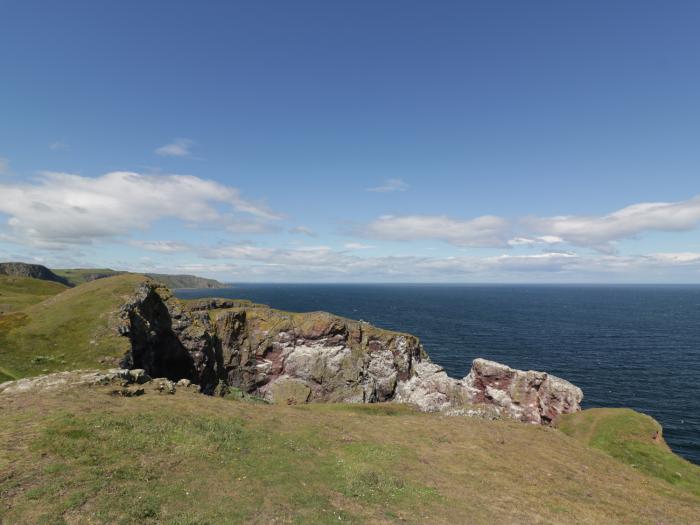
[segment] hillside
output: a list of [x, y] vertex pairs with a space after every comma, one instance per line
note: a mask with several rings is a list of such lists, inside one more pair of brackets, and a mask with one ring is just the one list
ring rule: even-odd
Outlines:
[[[79, 368], [114, 365], [128, 349], [128, 341], [118, 335], [115, 330], [116, 316], [121, 305], [145, 277], [134, 274], [127, 274], [90, 282], [74, 288], [52, 289], [57, 294], [35, 304], [30, 304], [26, 296], [21, 300], [30, 305], [0, 317], [0, 380], [10, 378], [29, 376], [55, 371]], [[46, 291], [45, 282], [26, 278], [22, 283], [15, 282], [14, 286], [25, 290], [37, 290]], [[6, 284], [0, 290], [6, 290], [10, 287]]]
[[47, 268], [45, 266], [20, 262], [0, 262], [0, 275], [15, 277], [26, 277], [55, 282], [66, 285], [70, 284], [67, 279], [58, 275]]
[[52, 296], [65, 290], [66, 286], [59, 283], [30, 278], [0, 275], [0, 316], [26, 307], [40, 302]]
[[30, 523], [217, 524], [248, 523], [470, 523], [689, 524], [697, 520], [700, 498], [661, 479], [651, 477], [554, 429], [517, 423], [418, 413], [402, 405], [269, 405], [203, 396], [190, 388], [178, 388], [174, 396], [161, 393], [147, 383], [143, 396], [131, 397], [113, 396], [114, 385], [66, 388], [43, 395], [39, 392], [1, 394], [0, 459], [0, 522], [18, 524]]
[[226, 288], [226, 285], [216, 280], [190, 275], [183, 274], [179, 275], [165, 274], [158, 274], [148, 273], [147, 276], [164, 284], [169, 288], [174, 289], [195, 289], [199, 288], [208, 289]]
[[[205, 288], [209, 289], [224, 288], [225, 285], [216, 280], [185, 274], [176, 275], [166, 274], [145, 274], [149, 277], [162, 283], [172, 289], [197, 288]], [[55, 269], [53, 272], [67, 281], [70, 285], [75, 286], [95, 280], [124, 274], [129, 272], [118, 271], [110, 269], [88, 268], [81, 269]]]
[[559, 423], [560, 430], [587, 445], [605, 452], [625, 463], [633, 466], [640, 471], [662, 479], [693, 494], [700, 499], [700, 467], [695, 465], [672, 453], [662, 437], [662, 426], [652, 418], [629, 409], [593, 408], [574, 414], [563, 415]]
[[53, 269], [54, 273], [64, 278], [69, 282], [71, 286], [75, 286], [99, 279], [127, 273], [106, 268], [90, 268], [86, 269], [82, 269]]

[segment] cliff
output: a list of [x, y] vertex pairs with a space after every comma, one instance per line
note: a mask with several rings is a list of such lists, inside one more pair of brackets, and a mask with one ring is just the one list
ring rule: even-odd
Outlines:
[[[69, 286], [76, 286], [97, 280], [126, 274], [131, 272], [120, 271], [104, 268], [51, 269], [41, 265], [18, 262], [0, 262], [0, 274], [15, 277], [26, 277], [60, 283]], [[215, 289], [227, 287], [222, 283], [216, 280], [187, 274], [146, 274], [146, 276], [159, 282], [172, 289], [199, 288]]]
[[527, 422], [549, 424], [561, 414], [580, 411], [581, 390], [565, 380], [540, 372], [515, 370], [501, 364], [479, 359], [473, 362], [470, 373], [463, 379], [449, 378], [441, 367], [431, 362], [417, 337], [380, 329], [363, 322], [350, 320], [321, 312], [302, 314], [284, 312], [243, 301], [215, 299], [184, 302], [174, 298], [167, 288], [151, 282], [141, 285], [134, 296], [121, 309], [120, 333], [129, 338], [132, 348], [121, 364], [127, 368], [144, 369], [149, 375], [177, 380], [184, 378], [198, 384], [203, 392], [210, 394], [232, 387], [274, 403], [340, 402], [361, 403], [392, 401], [414, 405], [423, 411], [496, 417], [504, 416]]
[[60, 284], [69, 285], [69, 283], [67, 279], [54, 273], [45, 266], [20, 262], [2, 262], [0, 265], [0, 275], [5, 275], [15, 277], [26, 277], [55, 282]]

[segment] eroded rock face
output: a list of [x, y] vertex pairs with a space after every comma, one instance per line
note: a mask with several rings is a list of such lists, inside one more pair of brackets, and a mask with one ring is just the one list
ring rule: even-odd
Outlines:
[[496, 362], [483, 359], [475, 359], [470, 372], [464, 379], [465, 386], [474, 392], [473, 402], [494, 404], [511, 417], [526, 422], [549, 424], [561, 414], [578, 411], [583, 397], [582, 390], [569, 382], [543, 372], [517, 370]]
[[413, 336], [380, 330], [363, 323], [344, 319], [324, 313], [288, 314], [262, 306], [249, 305], [243, 308], [232, 308], [218, 315], [216, 331], [226, 381], [231, 385], [271, 401], [292, 403], [310, 401], [343, 402], [366, 402], [392, 400], [399, 377], [411, 376], [413, 364], [426, 358], [419, 341]]
[[417, 365], [414, 374], [406, 380], [401, 382], [397, 390], [396, 401], [414, 405], [423, 411], [432, 412], [442, 411], [471, 402], [478, 392], [467, 386], [463, 380], [459, 380], [449, 377], [442, 367], [430, 362], [424, 362]]
[[218, 380], [217, 367], [217, 357], [208, 310], [195, 309], [184, 311], [179, 300], [173, 298], [168, 289], [151, 283], [143, 283], [131, 300], [122, 306], [120, 314], [122, 322], [119, 328], [120, 333], [131, 340], [131, 350], [122, 361], [121, 366], [128, 368], [146, 369], [152, 377], [165, 377], [178, 380], [185, 379], [214, 388]]
[[560, 414], [579, 410], [583, 392], [572, 384], [543, 372], [515, 370], [495, 362], [477, 359], [464, 379], [451, 379], [441, 367], [431, 362], [415, 336], [378, 329], [366, 323], [348, 320], [322, 312], [300, 314], [288, 313], [243, 301], [213, 299], [185, 302], [175, 299], [168, 290], [153, 283], [145, 283], [122, 309], [121, 333], [131, 339], [132, 349], [122, 365], [128, 368], [143, 368], [150, 376], [190, 381], [199, 385], [202, 391], [211, 395], [223, 384], [272, 402], [293, 404], [311, 402], [352, 402], [363, 403], [389, 401], [413, 404], [423, 411], [439, 411], [452, 414], [485, 414], [510, 417], [527, 422], [548, 424]]

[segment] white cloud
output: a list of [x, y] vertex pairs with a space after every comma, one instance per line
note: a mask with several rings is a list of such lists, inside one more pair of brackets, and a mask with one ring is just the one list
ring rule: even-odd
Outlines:
[[289, 233], [306, 235], [310, 237], [317, 237], [317, 235], [312, 229], [305, 226], [297, 226], [290, 229], [289, 228]]
[[367, 191], [383, 193], [388, 192], [406, 191], [410, 187], [406, 182], [399, 178], [391, 178], [386, 180], [385, 180], [383, 184], [377, 187], [367, 188]]
[[509, 225], [508, 221], [502, 218], [494, 216], [483, 216], [468, 220], [455, 219], [444, 216], [422, 216], [418, 215], [400, 216], [387, 215], [380, 217], [363, 228], [360, 233], [372, 238], [384, 240], [404, 241], [417, 240], [441, 240], [457, 246], [466, 247], [490, 247], [505, 246]]
[[371, 249], [375, 247], [374, 245], [369, 245], [360, 243], [352, 242], [350, 243], [346, 243], [344, 246], [345, 249], [350, 250], [360, 250]]
[[190, 156], [191, 152], [191, 147], [195, 144], [192, 140], [185, 138], [177, 138], [170, 143], [162, 146], [156, 149], [155, 153], [161, 156], [184, 157]]
[[683, 265], [700, 263], [700, 253], [686, 252], [678, 252], [676, 253], [656, 253], [647, 255], [646, 258], [653, 263], [674, 265], [679, 264]]
[[54, 142], [49, 144], [49, 149], [52, 151], [60, 151], [65, 150], [69, 147], [64, 142], [60, 141], [59, 141]]
[[432, 257], [418, 256], [395, 256], [363, 257], [347, 251], [337, 251], [325, 246], [290, 249], [257, 246], [249, 243], [213, 247], [203, 254], [205, 258], [224, 260], [238, 268], [238, 274], [242, 279], [277, 280], [337, 280], [362, 281], [373, 280], [438, 281], [486, 281], [499, 282], [536, 280], [569, 282], [594, 281], [634, 281], [635, 277], [653, 275], [677, 280], [680, 269], [686, 269], [684, 275], [696, 281], [700, 279], [700, 253], [665, 253], [630, 256], [604, 255], [583, 255], [565, 252], [555, 252], [519, 255], [511, 253], [488, 257], [465, 256]]
[[687, 200], [675, 202], [640, 203], [632, 205], [602, 216], [583, 216], [565, 215], [549, 217], [525, 217], [517, 224], [520, 234], [509, 239], [508, 234], [512, 228], [505, 218], [489, 215], [469, 220], [457, 219], [445, 216], [416, 215], [402, 216], [383, 216], [355, 232], [370, 238], [385, 240], [441, 240], [460, 247], [531, 247], [567, 244], [591, 248], [603, 253], [614, 253], [618, 242], [652, 231], [675, 232], [692, 230], [700, 225], [700, 195]]
[[626, 207], [604, 216], [576, 216], [532, 217], [524, 219], [523, 223], [529, 230], [550, 236], [556, 236], [566, 242], [581, 246], [591, 247], [602, 252], [612, 252], [616, 241], [634, 237], [648, 231], [685, 231], [693, 229], [700, 223], [700, 195], [688, 200], [675, 202], [640, 203]]
[[[280, 231], [282, 229], [279, 225], [271, 223], [268, 219], [255, 218], [251, 219], [227, 216], [222, 222], [225, 226], [225, 230], [230, 233], [237, 234], [266, 234]], [[281, 219], [281, 216], [276, 217]]]
[[326, 246], [304, 247], [293, 249], [286, 249], [261, 247], [248, 243], [216, 247], [205, 253], [205, 257], [214, 258], [224, 258], [255, 261], [278, 265], [306, 265], [311, 267], [316, 266], [341, 266], [344, 259], [342, 254], [335, 252]]
[[[242, 198], [238, 189], [198, 177], [181, 175], [146, 175], [130, 172], [112, 172], [96, 178], [60, 173], [44, 173], [38, 181], [14, 184], [0, 184], [0, 212], [9, 216], [8, 225], [15, 238], [26, 243], [57, 247], [126, 235], [135, 230], [145, 230], [155, 221], [166, 218], [175, 218], [192, 224], [211, 225], [223, 230], [229, 223], [235, 224], [234, 212], [247, 214], [257, 221], [275, 220], [281, 217], [263, 205], [250, 202]], [[221, 207], [228, 209], [228, 214], [220, 212]]]
[[564, 242], [562, 238], [556, 236], [544, 235], [546, 236], [531, 237], [533, 238], [523, 237], [516, 237], [508, 241], [507, 244], [512, 247], [523, 246], [551, 245], [562, 243]]
[[128, 243], [134, 246], [149, 251], [164, 253], [173, 253], [189, 251], [192, 249], [191, 245], [182, 242], [165, 240], [133, 240]]

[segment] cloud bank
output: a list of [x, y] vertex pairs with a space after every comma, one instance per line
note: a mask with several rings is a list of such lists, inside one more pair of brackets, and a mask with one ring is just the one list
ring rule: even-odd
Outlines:
[[[237, 188], [194, 176], [146, 174], [120, 171], [93, 177], [47, 171], [34, 180], [0, 179], [0, 221], [0, 242], [26, 246], [29, 260], [42, 255], [41, 249], [71, 249], [71, 257], [82, 257], [76, 246], [88, 253], [105, 243], [117, 243], [143, 256], [139, 263], [127, 256], [127, 265], [153, 265], [172, 260], [170, 270], [184, 271], [185, 267], [225, 279], [268, 280], [506, 281], [531, 280], [575, 281], [580, 280], [626, 280], [635, 275], [700, 281], [700, 254], [691, 249], [620, 256], [617, 250], [623, 240], [637, 238], [648, 232], [673, 232], [694, 230], [700, 223], [700, 196], [677, 202], [649, 202], [634, 204], [603, 215], [530, 216], [514, 220], [494, 215], [460, 218], [443, 215], [383, 215], [360, 226], [341, 239], [322, 236], [306, 225], [285, 224], [282, 215], [266, 206], [243, 197]], [[278, 233], [271, 247], [252, 242], [233, 242], [230, 234], [255, 234]], [[415, 255], [411, 255], [411, 241], [438, 241], [457, 248], [454, 255], [430, 251], [441, 248], [415, 244]], [[404, 242], [403, 255], [380, 255], [392, 252], [379, 241]], [[162, 221], [169, 221], [166, 240], [150, 239], [149, 230], [162, 230]], [[142, 252], [160, 253], [160, 263], [155, 263]], [[313, 239], [323, 239], [314, 246], [298, 246]], [[485, 256], [468, 249], [490, 248]], [[189, 233], [178, 234], [181, 228], [187, 228]], [[61, 260], [58, 254], [46, 260]], [[502, 249], [502, 254], [493, 255], [495, 249]]]
[[507, 236], [510, 226], [506, 219], [495, 216], [483, 216], [467, 220], [455, 219], [444, 216], [434, 216], [418, 215], [398, 216], [386, 215], [379, 218], [360, 229], [358, 233], [370, 238], [382, 240], [399, 241], [428, 240], [441, 240], [456, 246], [465, 247], [498, 247], [507, 245]]
[[[492, 214], [469, 219], [454, 218], [443, 215], [427, 215], [383, 216], [356, 230], [359, 235], [369, 238], [394, 241], [429, 240], [443, 241], [459, 247], [532, 247], [565, 244], [593, 249], [602, 253], [613, 253], [619, 241], [635, 238], [648, 232], [677, 232], [694, 230], [700, 223], [700, 195], [687, 200], [675, 202], [654, 202], [634, 204], [608, 214], [599, 216], [586, 216], [564, 215], [547, 217], [527, 216], [515, 222]], [[507, 238], [517, 230], [517, 235]]]
[[[203, 252], [203, 257], [213, 261], [210, 268], [221, 268], [223, 264], [230, 265], [231, 271], [245, 279], [296, 280], [365, 281], [370, 280], [405, 281], [525, 281], [535, 278], [561, 282], [571, 282], [611, 280], [627, 280], [638, 271], [651, 272], [661, 276], [677, 275], [680, 270], [684, 275], [700, 277], [700, 253], [688, 252], [625, 256], [613, 255], [586, 255], [570, 252], [553, 252], [529, 254], [505, 254], [484, 257], [474, 256], [448, 256], [444, 257], [414, 256], [386, 256], [364, 257], [347, 250], [335, 250], [327, 246], [318, 246], [292, 249], [259, 246], [248, 242], [214, 247]], [[204, 262], [199, 268], [205, 271], [208, 265]]]
[[44, 173], [37, 181], [14, 184], [0, 184], [0, 213], [7, 214], [9, 230], [18, 240], [46, 246], [89, 243], [97, 240], [126, 235], [138, 230], [145, 230], [159, 219], [172, 218], [193, 224], [214, 224], [218, 227], [235, 226], [235, 216], [243, 214], [247, 221], [260, 222], [273, 221], [281, 217], [263, 205], [243, 199], [238, 189], [193, 176], [179, 175], [146, 175], [130, 172], [112, 172], [96, 178], [62, 173]]
[[655, 231], [686, 231], [696, 228], [700, 222], [700, 195], [687, 200], [675, 202], [650, 202], [631, 205], [603, 216], [559, 216], [539, 218], [531, 217], [523, 220], [526, 229], [550, 236], [554, 236], [574, 245], [590, 247], [602, 252], [614, 251], [614, 242], [635, 237], [646, 232]]

